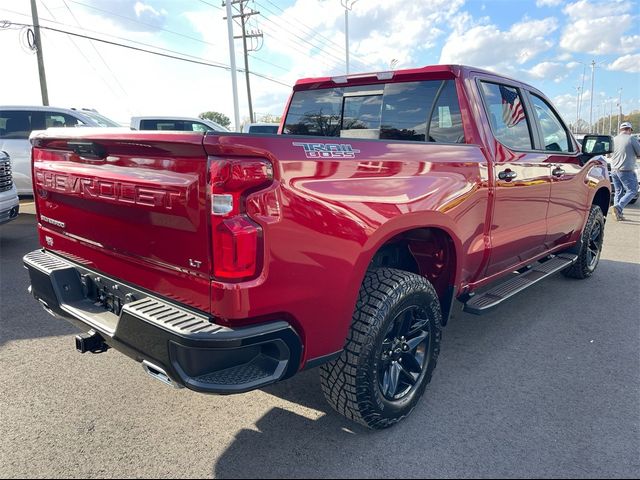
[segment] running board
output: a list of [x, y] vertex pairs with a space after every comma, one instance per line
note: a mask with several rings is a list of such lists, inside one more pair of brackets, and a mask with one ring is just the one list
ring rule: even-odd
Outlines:
[[554, 274], [572, 265], [577, 260], [578, 256], [571, 254], [564, 253], [536, 263], [529, 269], [512, 277], [506, 281], [495, 286], [483, 293], [475, 295], [468, 300], [464, 305], [465, 312], [477, 315], [481, 315], [486, 313], [498, 306], [503, 302], [545, 278]]

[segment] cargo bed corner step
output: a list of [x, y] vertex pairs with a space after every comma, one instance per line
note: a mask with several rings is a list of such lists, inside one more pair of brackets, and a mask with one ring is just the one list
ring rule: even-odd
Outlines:
[[543, 279], [556, 273], [572, 265], [577, 260], [578, 256], [573, 254], [563, 253], [552, 257], [548, 257], [534, 264], [528, 269], [521, 273], [510, 277], [505, 281], [494, 286], [487, 291], [473, 296], [464, 305], [464, 311], [471, 314], [480, 315], [487, 313], [501, 304], [501, 303]]

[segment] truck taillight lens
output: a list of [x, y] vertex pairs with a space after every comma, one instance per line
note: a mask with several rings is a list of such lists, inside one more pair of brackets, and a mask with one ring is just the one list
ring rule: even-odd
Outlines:
[[240, 279], [254, 276], [257, 270], [258, 248], [258, 242], [261, 236], [261, 228], [244, 215], [239, 215], [232, 218], [222, 220], [217, 226], [214, 233], [214, 276], [229, 279]]
[[248, 158], [226, 159], [212, 158], [210, 166], [211, 212], [213, 260], [213, 275], [222, 280], [239, 280], [248, 279], [257, 275], [262, 251], [262, 229], [259, 224], [252, 220], [246, 210], [245, 199], [247, 194], [258, 191], [269, 186], [273, 180], [273, 168], [270, 162], [262, 159]]

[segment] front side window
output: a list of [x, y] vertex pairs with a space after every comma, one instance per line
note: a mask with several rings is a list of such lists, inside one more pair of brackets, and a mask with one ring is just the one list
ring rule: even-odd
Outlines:
[[517, 89], [509, 86], [481, 81], [483, 95], [488, 111], [487, 113], [496, 139], [508, 147], [518, 150], [529, 150], [533, 148], [531, 129], [524, 108], [521, 95]]
[[213, 130], [212, 128], [202, 123], [196, 122], [185, 122], [187, 126], [186, 130], [197, 132], [207, 132]]
[[62, 113], [49, 112], [45, 112], [44, 117], [44, 127], [47, 128], [53, 127], [55, 128], [66, 127], [64, 128], [73, 127], [77, 127], [82, 126], [85, 124], [76, 118]]
[[548, 103], [533, 93], [531, 97], [537, 117], [541, 127], [543, 137], [544, 147], [545, 151], [567, 152], [571, 152], [572, 148], [568, 133], [562, 122], [552, 109]]
[[295, 93], [285, 121], [284, 134], [412, 141], [420, 142], [465, 143], [464, 134], [459, 104], [454, 82], [450, 80], [442, 81], [432, 81], [412, 82], [303, 91]]

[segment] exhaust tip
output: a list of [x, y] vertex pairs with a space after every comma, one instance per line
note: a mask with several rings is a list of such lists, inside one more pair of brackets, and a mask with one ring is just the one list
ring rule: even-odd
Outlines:
[[145, 359], [142, 363], [143, 368], [148, 375], [157, 380], [167, 385], [177, 389], [182, 387], [175, 383], [163, 369], [157, 366], [146, 360]]

